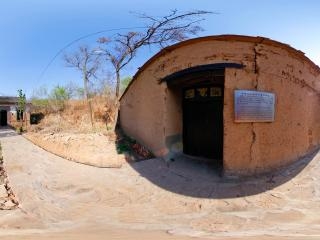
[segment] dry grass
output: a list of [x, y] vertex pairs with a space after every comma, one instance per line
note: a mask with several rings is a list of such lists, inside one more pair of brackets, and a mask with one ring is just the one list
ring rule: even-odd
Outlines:
[[114, 116], [115, 104], [114, 100], [108, 97], [97, 97], [90, 99], [91, 107], [92, 105], [93, 126], [91, 126], [90, 117], [86, 100], [70, 100], [65, 102], [63, 110], [54, 112], [46, 113], [44, 119], [37, 125], [32, 126], [30, 130], [36, 132], [41, 131], [57, 133], [58, 132], [86, 133], [98, 132], [107, 133], [114, 120]]
[[[118, 154], [125, 154], [128, 161], [138, 161], [151, 158], [153, 157], [152, 153], [146, 148], [134, 140], [127, 137], [121, 130], [116, 131], [110, 131], [114, 121], [115, 102], [106, 97], [96, 97], [91, 99], [92, 113], [94, 124], [93, 128], [91, 125], [87, 102], [84, 100], [70, 100], [64, 103], [64, 107], [63, 111], [58, 111], [45, 114], [44, 118], [36, 125], [32, 125], [26, 137], [36, 144], [60, 156], [70, 159], [74, 159], [83, 163], [87, 163], [91, 161], [91, 165], [101, 165], [101, 163], [92, 163], [93, 155], [106, 151], [105, 154], [110, 159], [116, 159], [119, 163]], [[110, 166], [110, 160], [102, 163], [106, 165]], [[89, 157], [82, 159], [87, 153], [89, 153]], [[117, 152], [110, 151], [110, 145], [113, 150]], [[94, 151], [91, 147], [96, 146]], [[71, 142], [75, 143], [73, 146]]]

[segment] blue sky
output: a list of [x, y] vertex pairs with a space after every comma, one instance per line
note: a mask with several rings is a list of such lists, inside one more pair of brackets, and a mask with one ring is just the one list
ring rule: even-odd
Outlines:
[[[62, 85], [70, 81], [81, 84], [81, 77], [78, 72], [70, 68], [66, 68], [62, 59], [63, 54], [58, 56], [50, 65], [48, 69], [41, 75], [54, 56], [67, 44], [80, 37], [98, 31], [119, 28], [128, 28], [140, 26], [142, 21], [129, 12], [144, 12], [155, 16], [164, 15], [174, 8], [183, 11], [198, 9], [218, 12], [218, 14], [208, 16], [201, 26], [206, 30], [200, 35], [238, 34], [256, 36], [263, 36], [286, 43], [306, 53], [306, 55], [318, 65], [320, 65], [320, 0], [271, 0], [265, 1], [243, 0], [165, 0], [157, 1], [137, 0], [133, 1], [125, 0], [110, 1], [106, 0], [51, 0], [0, 0], [0, 95], [17, 95], [17, 89], [22, 89], [30, 97], [33, 90], [42, 86], [51, 87], [58, 84]], [[153, 49], [148, 49], [139, 53], [136, 60], [125, 69], [123, 75], [133, 75], [137, 69], [150, 57], [157, 52]], [[115, 30], [98, 35], [87, 38], [69, 47], [65, 51], [70, 52], [81, 44], [95, 44], [97, 37], [116, 34]]]

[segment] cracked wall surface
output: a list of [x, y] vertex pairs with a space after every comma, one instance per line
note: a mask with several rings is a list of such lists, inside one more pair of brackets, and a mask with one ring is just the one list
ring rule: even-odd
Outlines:
[[[319, 75], [307, 62], [302, 60], [286, 50], [279, 47], [270, 46], [261, 42], [253, 47], [254, 59], [253, 69], [245, 71], [232, 69], [226, 69], [225, 88], [225, 114], [224, 118], [225, 122], [225, 134], [224, 163], [225, 171], [234, 174], [249, 175], [268, 171], [288, 164], [298, 159], [308, 153], [319, 147], [320, 139], [320, 101], [318, 84], [320, 80]], [[276, 94], [275, 115], [275, 121], [271, 123], [235, 123], [232, 121], [233, 105], [232, 101], [234, 89], [245, 89], [272, 92]], [[246, 148], [250, 145], [250, 149]]]
[[[144, 144], [158, 156], [166, 156], [172, 152], [172, 146], [178, 151], [182, 151], [182, 109], [180, 89], [168, 88], [165, 82], [159, 83], [161, 79], [175, 72], [195, 66], [217, 63], [238, 63], [244, 65], [243, 69], [226, 68], [225, 73], [224, 106], [224, 138], [223, 161], [225, 173], [247, 175], [268, 171], [278, 167], [286, 165], [318, 147], [320, 143], [320, 69], [316, 66], [300, 52], [284, 44], [260, 37], [229, 36], [225, 37], [217, 36], [188, 41], [175, 47], [170, 47], [156, 55], [140, 69], [129, 88], [121, 100], [120, 118], [121, 124], [126, 133]], [[274, 92], [276, 96], [275, 113], [275, 121], [271, 123], [234, 123], [233, 93], [238, 89]], [[178, 142], [171, 140], [176, 138]]]

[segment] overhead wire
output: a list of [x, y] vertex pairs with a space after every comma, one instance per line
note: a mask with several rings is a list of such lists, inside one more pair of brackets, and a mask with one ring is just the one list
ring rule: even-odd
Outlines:
[[48, 69], [57, 57], [65, 50], [74, 44], [82, 40], [99, 34], [107, 32], [118, 31], [124, 30], [141, 29], [145, 28], [147, 27], [143, 27], [139, 26], [141, 27], [132, 27], [122, 28], [118, 28], [103, 30], [87, 34], [75, 39], [68, 43], [56, 52], [56, 54], [52, 57], [48, 63], [41, 72], [38, 78], [38, 81], [42, 80], [43, 77]]

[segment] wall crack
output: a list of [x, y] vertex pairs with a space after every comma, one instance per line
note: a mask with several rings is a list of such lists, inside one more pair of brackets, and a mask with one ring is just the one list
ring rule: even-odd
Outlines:
[[263, 38], [262, 40], [256, 43], [255, 44], [253, 48], [254, 56], [254, 72], [256, 76], [255, 80], [253, 84], [254, 89], [257, 90], [258, 90], [259, 78], [259, 71], [258, 60], [258, 56], [261, 55], [258, 50], [259, 49], [257, 49], [259, 45], [263, 42]]
[[256, 134], [254, 128], [254, 123], [251, 123], [252, 139], [250, 147], [250, 158], [251, 162], [254, 160], [253, 153], [254, 144], [256, 140]]

